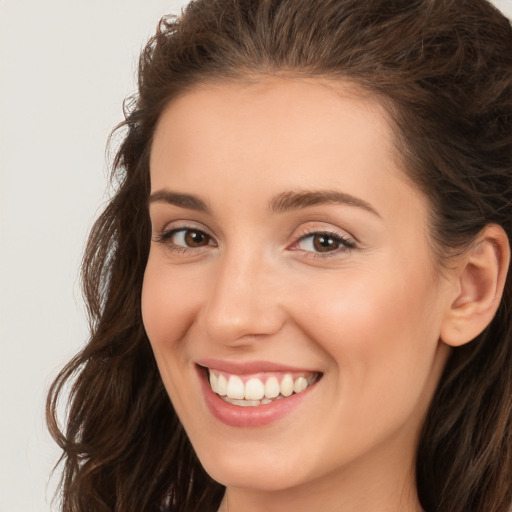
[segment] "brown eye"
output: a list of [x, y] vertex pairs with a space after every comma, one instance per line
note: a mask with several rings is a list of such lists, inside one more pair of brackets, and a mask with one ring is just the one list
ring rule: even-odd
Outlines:
[[313, 253], [334, 253], [347, 252], [356, 247], [355, 244], [350, 240], [337, 233], [323, 232], [316, 232], [304, 236], [299, 239], [296, 245], [297, 248], [303, 251]]
[[205, 233], [201, 231], [188, 229], [181, 231], [184, 233], [183, 240], [186, 246], [194, 248], [195, 247], [201, 247], [209, 245], [210, 241], [210, 237]]
[[163, 233], [156, 238], [156, 241], [168, 246], [170, 249], [181, 250], [201, 248], [208, 246], [215, 245], [211, 236], [200, 230], [188, 228], [181, 228], [175, 229]]
[[312, 236], [313, 240], [313, 246], [316, 252], [327, 252], [338, 249], [340, 246], [340, 242], [333, 237], [329, 235], [325, 234], [317, 234]]

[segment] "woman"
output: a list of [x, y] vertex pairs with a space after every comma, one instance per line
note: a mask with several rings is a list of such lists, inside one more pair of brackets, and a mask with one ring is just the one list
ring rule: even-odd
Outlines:
[[[294, 511], [317, 509], [328, 511], [508, 512], [512, 495], [512, 394], [511, 283], [508, 274], [512, 228], [512, 30], [509, 22], [485, 0], [199, 0], [190, 4], [181, 18], [163, 21], [141, 56], [138, 94], [122, 125], [126, 130], [115, 163], [119, 189], [92, 231], [84, 261], [83, 282], [92, 322], [92, 340], [59, 375], [50, 391], [49, 427], [64, 451], [63, 510]], [[56, 401], [68, 380], [74, 379], [66, 432], [60, 433], [55, 418]]]

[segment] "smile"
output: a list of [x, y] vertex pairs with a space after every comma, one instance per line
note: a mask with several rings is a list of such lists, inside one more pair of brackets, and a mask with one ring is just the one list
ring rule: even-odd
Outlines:
[[316, 390], [324, 373], [312, 369], [292, 367], [266, 361], [256, 361], [240, 363], [213, 359], [202, 359], [196, 362], [196, 368], [206, 405], [213, 416], [221, 422], [231, 427], [263, 427], [274, 423], [294, 413], [304, 402], [311, 401], [311, 397], [317, 396]]
[[215, 370], [208, 369], [209, 381], [212, 391], [221, 397], [225, 402], [242, 407], [252, 407], [269, 404], [274, 401], [289, 397], [294, 394], [299, 394], [315, 383], [320, 374], [308, 372], [296, 374], [280, 372], [260, 373], [253, 375], [243, 375], [229, 374]]

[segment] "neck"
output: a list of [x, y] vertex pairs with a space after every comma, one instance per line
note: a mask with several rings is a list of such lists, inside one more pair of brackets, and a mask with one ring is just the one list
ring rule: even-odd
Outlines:
[[415, 493], [404, 493], [400, 495], [388, 495], [378, 499], [368, 495], [352, 496], [345, 495], [339, 492], [328, 494], [315, 492], [307, 495], [295, 488], [285, 491], [269, 492], [265, 493], [232, 488], [228, 487], [218, 512], [260, 512], [264, 510], [268, 512], [310, 512], [318, 509], [320, 503], [322, 512], [424, 512]]
[[274, 490], [247, 489], [228, 486], [219, 512], [310, 512], [319, 509], [320, 503], [322, 512], [422, 512], [416, 488], [414, 465], [414, 457], [409, 458], [410, 464], [404, 464], [403, 453], [396, 452], [390, 456], [389, 451], [381, 460], [363, 461], [355, 461], [350, 467], [287, 489]]

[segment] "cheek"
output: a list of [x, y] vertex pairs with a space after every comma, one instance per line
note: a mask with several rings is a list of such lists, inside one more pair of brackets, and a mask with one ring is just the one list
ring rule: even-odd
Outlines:
[[156, 355], [159, 349], [173, 348], [185, 334], [194, 320], [194, 316], [200, 296], [205, 292], [201, 288], [200, 280], [185, 273], [175, 272], [170, 272], [168, 266], [150, 254], [144, 277], [141, 301], [143, 323]]
[[175, 409], [180, 418], [186, 417], [189, 406], [187, 402], [187, 394], [183, 392], [183, 384], [189, 377], [190, 362], [189, 347], [185, 340], [186, 335], [194, 321], [195, 317], [196, 305], [200, 296], [204, 294], [193, 276], [180, 276], [181, 272], [171, 272], [169, 265], [162, 259], [150, 255], [144, 277], [141, 301], [143, 323], [152, 348], [161, 377]]
[[432, 373], [439, 334], [439, 316], [436, 311], [436, 297], [435, 284], [421, 272], [416, 272], [405, 265], [401, 267], [400, 272], [351, 272], [337, 279], [329, 279], [317, 283], [310, 293], [302, 295], [302, 314], [295, 314], [296, 318], [301, 318], [302, 329], [324, 349], [337, 371], [332, 373], [339, 379], [346, 399], [362, 402], [366, 398], [378, 407], [383, 398], [389, 396], [395, 402], [406, 400], [412, 404], [422, 392]]

